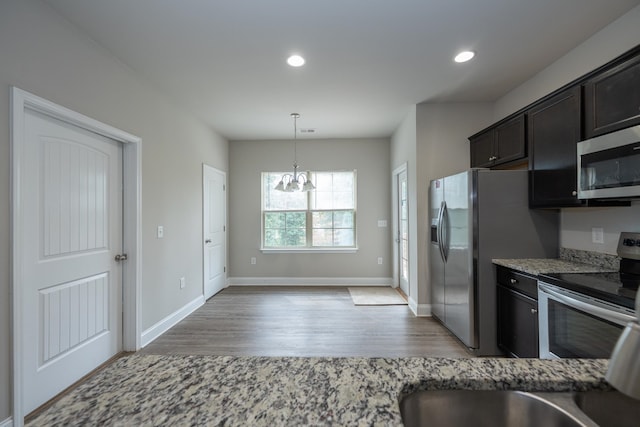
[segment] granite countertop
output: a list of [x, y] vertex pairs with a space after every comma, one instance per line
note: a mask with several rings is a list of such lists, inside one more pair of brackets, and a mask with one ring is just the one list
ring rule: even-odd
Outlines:
[[135, 354], [121, 358], [64, 396], [29, 422], [30, 426], [51, 425], [241, 425], [264, 426], [297, 425], [367, 425], [402, 426], [398, 403], [402, 396], [413, 391], [441, 389], [510, 389], [530, 391], [564, 391], [598, 389], [610, 389], [604, 380], [607, 360], [571, 359], [553, 360], [481, 358], [459, 359], [427, 358], [288, 358], [212, 356], [164, 356]]
[[556, 273], [596, 273], [617, 271], [617, 269], [612, 267], [595, 265], [560, 259], [536, 259], [531, 258], [527, 259], [493, 259], [492, 261], [494, 264], [510, 268], [519, 271], [537, 276], [541, 274]]

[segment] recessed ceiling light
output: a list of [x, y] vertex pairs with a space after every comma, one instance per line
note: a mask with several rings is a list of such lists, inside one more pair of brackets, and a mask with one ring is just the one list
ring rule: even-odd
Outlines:
[[471, 51], [462, 51], [455, 56], [454, 61], [458, 63], [461, 63], [466, 62], [470, 60], [475, 56], [475, 52]]
[[299, 67], [305, 64], [305, 59], [302, 57], [298, 55], [291, 55], [287, 60], [287, 62], [290, 66], [295, 67]]

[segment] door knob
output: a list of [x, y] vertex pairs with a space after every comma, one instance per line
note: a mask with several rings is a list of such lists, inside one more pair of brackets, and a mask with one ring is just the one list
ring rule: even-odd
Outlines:
[[126, 254], [117, 254], [115, 257], [115, 261], [119, 262], [122, 261], [126, 261], [128, 259], [128, 255]]
[[532, 314], [537, 314], [538, 310], [534, 308], [532, 308], [530, 309], [531, 313]]
[[205, 244], [210, 243], [213, 241], [210, 239], [206, 239], [205, 242]]

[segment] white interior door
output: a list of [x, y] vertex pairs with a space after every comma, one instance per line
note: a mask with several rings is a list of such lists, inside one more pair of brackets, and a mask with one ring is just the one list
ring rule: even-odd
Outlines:
[[207, 165], [203, 165], [203, 214], [204, 222], [203, 226], [204, 236], [204, 291], [205, 299], [210, 298], [226, 286], [226, 269], [225, 265], [226, 259], [226, 219], [225, 174]]
[[397, 228], [398, 232], [398, 239], [399, 285], [404, 294], [409, 296], [409, 223], [408, 200], [407, 173], [406, 169], [399, 173], [397, 181], [398, 185], [397, 193], [398, 197], [397, 205], [398, 207], [398, 212], [397, 216], [398, 220]]
[[27, 414], [119, 352], [122, 340], [122, 271], [115, 258], [122, 248], [122, 148], [120, 143], [31, 110], [25, 110], [22, 170], [19, 176], [22, 181], [20, 207], [23, 224], [22, 247], [21, 285], [23, 294], [21, 305], [23, 332], [22, 340], [23, 413]]

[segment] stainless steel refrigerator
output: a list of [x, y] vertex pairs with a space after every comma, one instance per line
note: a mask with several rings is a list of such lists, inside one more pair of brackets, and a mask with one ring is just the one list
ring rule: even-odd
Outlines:
[[495, 268], [491, 260], [495, 258], [554, 258], [558, 257], [559, 221], [558, 212], [549, 210], [533, 210], [528, 208], [528, 183], [526, 170], [506, 171], [483, 169], [472, 169], [461, 173], [431, 181], [430, 192], [430, 221], [429, 272], [431, 291], [432, 313], [476, 355], [501, 355], [497, 344], [496, 286]]

